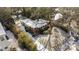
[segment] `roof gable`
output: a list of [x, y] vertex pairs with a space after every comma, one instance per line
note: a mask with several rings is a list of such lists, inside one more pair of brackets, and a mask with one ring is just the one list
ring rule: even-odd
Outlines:
[[1, 23], [0, 24], [0, 35], [5, 35], [6, 34], [3, 27]]

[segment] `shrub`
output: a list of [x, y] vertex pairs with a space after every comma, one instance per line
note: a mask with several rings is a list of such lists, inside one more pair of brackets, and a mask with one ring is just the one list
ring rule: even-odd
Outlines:
[[39, 8], [32, 7], [34, 8], [23, 8], [23, 16], [25, 16], [25, 17], [33, 19], [33, 20], [41, 18], [44, 19], [49, 20], [49, 16], [50, 14], [50, 17], [53, 12], [52, 8], [47, 8], [49, 7], [45, 8], [44, 7], [42, 8], [39, 7]]
[[19, 31], [21, 30], [17, 28], [16, 25], [11, 25], [10, 30], [13, 32], [15, 36], [18, 40], [18, 42], [21, 48], [22, 46], [22, 48], [30, 51], [34, 51], [37, 50], [36, 47], [36, 46], [33, 42], [31, 37], [29, 37], [29, 35], [25, 32]]
[[22, 48], [25, 48], [30, 51], [36, 51], [37, 49], [36, 50], [36, 45], [34, 44], [32, 40], [28, 35], [28, 34], [24, 32], [20, 32], [18, 35], [18, 39], [19, 43]]

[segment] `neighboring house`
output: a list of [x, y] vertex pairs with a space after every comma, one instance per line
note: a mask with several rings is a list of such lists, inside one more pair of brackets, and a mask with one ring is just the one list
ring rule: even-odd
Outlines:
[[41, 33], [43, 33], [43, 31], [48, 29], [48, 21], [42, 19], [34, 20], [28, 19], [24, 19], [26, 20], [21, 20], [22, 25], [25, 27], [26, 31], [30, 32], [34, 34]]
[[26, 20], [21, 20], [21, 22], [25, 23], [25, 25], [30, 27], [33, 28], [40, 28], [46, 25], [47, 25], [47, 23], [48, 21], [42, 19], [34, 20], [28, 19], [24, 19]]
[[4, 51], [8, 50], [8, 45], [9, 47], [10, 43], [7, 38], [6, 36], [6, 32], [5, 32], [3, 27], [1, 23], [0, 24], [0, 51]]
[[57, 13], [54, 18], [54, 20], [58, 20], [64, 17], [63, 16], [61, 13]]

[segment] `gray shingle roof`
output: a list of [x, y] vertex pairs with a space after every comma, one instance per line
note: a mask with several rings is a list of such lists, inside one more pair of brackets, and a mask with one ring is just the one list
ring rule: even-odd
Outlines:
[[35, 20], [27, 19], [20, 21], [26, 24], [24, 25], [26, 25], [33, 28], [40, 28], [46, 25], [47, 25], [47, 23], [48, 21], [41, 19], [38, 20], [40, 21]]

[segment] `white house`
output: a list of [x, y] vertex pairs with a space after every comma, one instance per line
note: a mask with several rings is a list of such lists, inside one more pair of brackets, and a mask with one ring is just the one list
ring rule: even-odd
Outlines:
[[4, 51], [8, 50], [8, 47], [10, 43], [7, 39], [6, 36], [6, 32], [5, 32], [3, 27], [1, 23], [0, 24], [0, 51]]
[[56, 13], [58, 14], [55, 14], [54, 20], [58, 20], [64, 17], [63, 16], [61, 13]]

